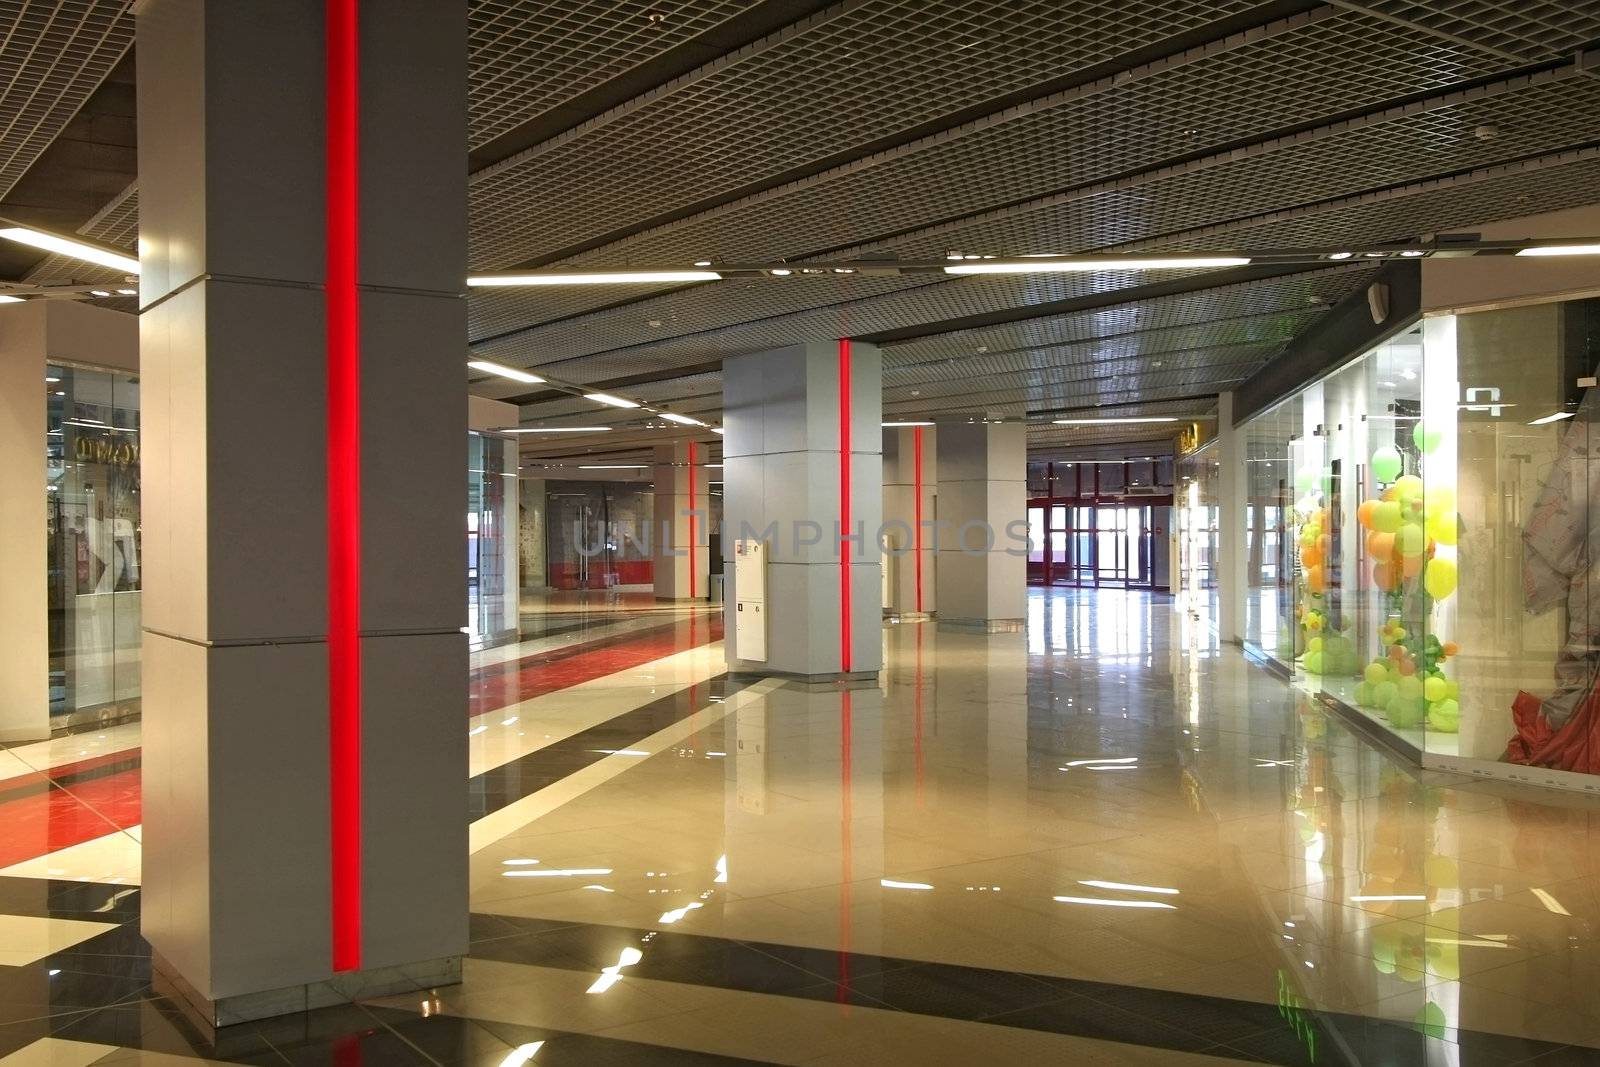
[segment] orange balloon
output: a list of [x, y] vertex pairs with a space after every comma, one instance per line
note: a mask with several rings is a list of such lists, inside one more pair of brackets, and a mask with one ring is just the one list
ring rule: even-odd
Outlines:
[[1374, 584], [1380, 589], [1386, 591], [1392, 591], [1394, 587], [1394, 581], [1389, 567], [1386, 563], [1381, 562], [1374, 564], [1373, 575]]
[[1331, 554], [1331, 535], [1327, 534], [1322, 534], [1318, 539], [1317, 545], [1322, 555], [1326, 558]]
[[1443, 642], [1442, 650], [1447, 657], [1458, 655], [1459, 648], [1458, 643], [1451, 641]]
[[1302, 566], [1308, 569], [1319, 566], [1322, 562], [1322, 554], [1316, 546], [1306, 546], [1301, 549], [1300, 556]]
[[1414, 674], [1416, 669], [1414, 662], [1408, 657], [1399, 660], [1398, 665], [1399, 673], [1403, 676], [1409, 676]]
[[1401, 559], [1401, 573], [1405, 579], [1414, 579], [1421, 573], [1422, 566], [1425, 561], [1422, 556], [1412, 556]]
[[1378, 503], [1377, 499], [1368, 499], [1360, 504], [1357, 513], [1357, 518], [1360, 525], [1369, 530], [1373, 529], [1373, 514]]
[[1397, 497], [1397, 489], [1392, 485], [1382, 491], [1379, 498], [1384, 501], [1394, 501]]
[[1322, 566], [1310, 566], [1306, 572], [1308, 590], [1313, 594], [1319, 595], [1325, 591], [1325, 579]]
[[1396, 534], [1377, 531], [1370, 535], [1368, 542], [1368, 548], [1373, 557], [1381, 561], [1388, 561], [1395, 555], [1396, 545]]

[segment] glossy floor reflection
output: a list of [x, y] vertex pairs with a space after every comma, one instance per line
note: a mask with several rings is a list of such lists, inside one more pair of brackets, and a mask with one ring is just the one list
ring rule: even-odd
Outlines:
[[[524, 607], [549, 622], [518, 647], [475, 654], [471, 747], [473, 945], [462, 985], [199, 1035], [149, 988], [148, 948], [137, 935], [137, 887], [68, 883], [28, 868], [0, 881], [0, 940], [17, 940], [15, 960], [0, 963], [0, 1063], [114, 1063], [132, 1053], [264, 1064], [969, 1063], [978, 1058], [1096, 1064], [1566, 1065], [1600, 1063], [1600, 883], [1593, 868], [1597, 803], [1578, 796], [1420, 773], [1372, 745], [1155, 593], [1033, 589], [1024, 633], [990, 636], [940, 632], [936, 623], [888, 625], [879, 688], [805, 692], [772, 680], [727, 679], [705, 607], [686, 612], [599, 595]], [[65, 740], [25, 755], [33, 767], [88, 758]], [[601, 675], [580, 664], [590, 650], [618, 667]], [[65, 848], [40, 859], [45, 873], [70, 867]]]

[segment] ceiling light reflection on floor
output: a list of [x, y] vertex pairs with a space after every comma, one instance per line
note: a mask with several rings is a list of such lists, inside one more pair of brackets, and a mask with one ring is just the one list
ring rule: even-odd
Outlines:
[[637, 964], [642, 958], [642, 953], [639, 949], [629, 946], [622, 950], [617, 964], [604, 968], [598, 978], [585, 992], [591, 994], [603, 993], [621, 979], [621, 969]]
[[1095, 898], [1058, 895], [1053, 897], [1054, 902], [1074, 904], [1142, 909], [1176, 910], [1174, 905], [1159, 901]]
[[1128, 891], [1167, 895], [1179, 895], [1180, 891], [1176, 888], [1152, 886], [1097, 880], [1080, 880], [1079, 884], [1090, 887], [1111, 890]]
[[501, 1062], [499, 1067], [522, 1067], [531, 1061], [543, 1045], [544, 1041], [537, 1041], [522, 1044], [511, 1050]]
[[502, 871], [503, 877], [563, 877], [608, 875], [614, 872], [609, 868], [588, 868], [584, 869], [554, 869]]
[[899, 881], [892, 879], [880, 879], [880, 886], [893, 889], [922, 890], [930, 890], [934, 888], [931, 884], [916, 882]]

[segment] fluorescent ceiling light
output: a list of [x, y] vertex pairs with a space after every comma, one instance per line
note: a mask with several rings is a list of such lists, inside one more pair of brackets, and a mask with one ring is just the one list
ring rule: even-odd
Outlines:
[[668, 421], [686, 426], [705, 427], [705, 423], [699, 420], [680, 414], [669, 412], [658, 412], [659, 416]]
[[1128, 258], [1107, 256], [1047, 260], [1041, 259], [1031, 262], [964, 262], [943, 267], [945, 273], [959, 275], [982, 274], [1015, 274], [1049, 272], [1087, 272], [1113, 270], [1134, 270], [1202, 268], [1243, 266], [1252, 263], [1248, 257], [1226, 256], [1147, 258]]
[[1112, 890], [1128, 891], [1167, 895], [1178, 895], [1180, 891], [1175, 888], [1149, 886], [1098, 880], [1080, 880], [1079, 884], [1091, 887]]
[[1545, 425], [1565, 419], [1574, 417], [1574, 412], [1557, 412], [1532, 421], [1527, 425], [1534, 426]]
[[1585, 244], [1555, 245], [1519, 249], [1515, 256], [1538, 257], [1587, 255], [1600, 255], [1600, 244]]
[[580, 465], [579, 469], [590, 470], [622, 470], [645, 469], [649, 466], [645, 464], [635, 464], [631, 465]]
[[1052, 420], [1058, 425], [1132, 424], [1151, 423], [1171, 423], [1179, 420], [1175, 417], [1105, 417], [1100, 418], [1062, 419]]
[[521, 370], [489, 361], [479, 360], [469, 360], [466, 366], [486, 373], [525, 383], [543, 383], [545, 379]]
[[0, 303], [24, 302], [21, 298], [4, 294], [0, 294]]
[[83, 242], [28, 228], [12, 226], [0, 230], [0, 237], [9, 240], [73, 258], [133, 274], [139, 274], [140, 267], [137, 259]]
[[890, 422], [884, 422], [880, 425], [885, 428], [918, 427], [931, 426], [935, 424], [931, 421], [894, 421]]
[[561, 433], [609, 432], [613, 428], [606, 426], [582, 426], [580, 427], [560, 427], [530, 428], [520, 427], [507, 429], [502, 432], [512, 434]]
[[724, 434], [724, 429], [719, 427], [715, 427], [711, 429], [713, 433], [720, 435]]
[[1176, 910], [1174, 905], [1160, 901], [1137, 900], [1094, 898], [1058, 895], [1053, 897], [1054, 902], [1113, 907], [1147, 909]]
[[636, 408], [641, 405], [633, 401], [603, 393], [584, 394], [586, 399], [599, 403], [620, 408]]
[[722, 274], [709, 270], [662, 270], [658, 271], [626, 271], [579, 273], [542, 273], [469, 276], [467, 283], [471, 287], [637, 284], [709, 281], [722, 280]]

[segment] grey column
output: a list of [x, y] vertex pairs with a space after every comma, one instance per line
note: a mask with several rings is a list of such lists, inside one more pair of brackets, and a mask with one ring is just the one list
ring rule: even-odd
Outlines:
[[[158, 983], [216, 1025], [456, 980], [467, 941], [466, 681], [464, 491], [467, 405], [460, 362], [465, 340], [465, 19], [424, 0], [360, 0], [356, 139], [329, 137], [329, 55], [326, 5], [316, 0], [148, 0], [138, 8], [145, 538], [143, 932], [155, 952]], [[330, 180], [330, 146], [358, 144], [354, 286], [329, 284], [339, 183]], [[329, 378], [352, 345], [329, 327], [330, 310], [353, 305], [360, 363], [351, 389]], [[329, 417], [330, 397], [356, 396], [357, 448], [342, 446]], [[359, 529], [358, 565], [334, 567], [341, 535]], [[358, 704], [331, 685], [358, 662]], [[337, 622], [354, 605], [360, 613], [352, 641]]]
[[939, 472], [937, 569], [939, 576], [941, 626], [990, 632], [1020, 629], [1024, 617], [1026, 590], [1026, 461], [1025, 430], [1021, 424], [962, 423], [940, 423], [937, 444]]
[[884, 529], [885, 611], [902, 616], [927, 616], [937, 611], [933, 525], [937, 490], [936, 427], [890, 427], [883, 429], [883, 509]]
[[[724, 521], [726, 656], [731, 670], [792, 676], [811, 681], [873, 678], [882, 665], [880, 554], [876, 537], [882, 518], [881, 355], [873, 345], [851, 343], [847, 360], [841, 360], [840, 342], [831, 340], [732, 358], [724, 363]], [[736, 622], [738, 597], [733, 546], [742, 538], [768, 542], [766, 661], [741, 659]], [[845, 483], [840, 444], [849, 436], [849, 522], [840, 527]], [[849, 607], [845, 608], [844, 574], [848, 573]], [[847, 547], [841, 544], [841, 534], [854, 538]]]
[[652, 547], [654, 593], [658, 600], [706, 599], [709, 594], [709, 517], [707, 485], [709, 471], [705, 464], [705, 445], [681, 442], [655, 448], [653, 507], [654, 523], [649, 535]]

